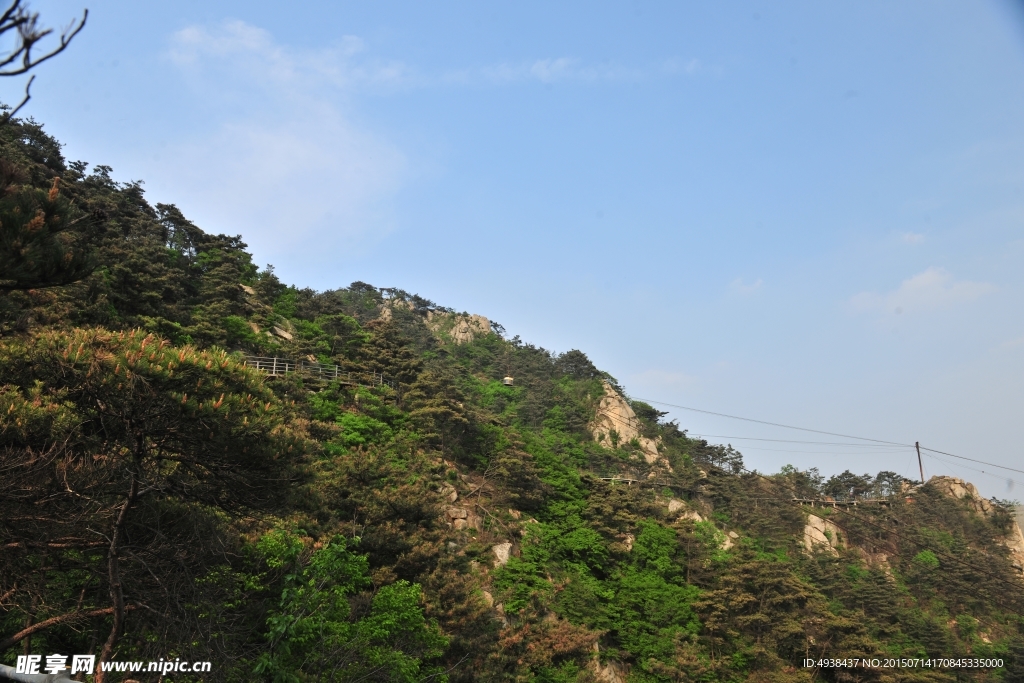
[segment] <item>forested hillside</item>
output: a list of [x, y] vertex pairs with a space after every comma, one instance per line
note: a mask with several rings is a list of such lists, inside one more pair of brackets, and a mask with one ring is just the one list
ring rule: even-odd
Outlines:
[[[697, 440], [650, 405], [635, 400], [577, 349], [557, 354], [508, 335], [500, 325], [439, 306], [420, 296], [358, 282], [324, 293], [282, 283], [270, 267], [256, 267], [241, 238], [207, 234], [172, 205], [148, 203], [141, 183], [115, 183], [110, 168], [65, 160], [59, 144], [34, 122], [17, 120], [0, 128], [0, 659], [12, 665], [19, 654], [94, 653], [102, 660], [210, 659], [213, 674], [175, 674], [174, 681], [934, 681], [1024, 681], [1024, 593], [1011, 507], [937, 480], [922, 486], [894, 474], [822, 476], [789, 468], [769, 476], [748, 470], [739, 451]], [[804, 659], [966, 657], [1002, 659], [1002, 668], [805, 668]], [[339, 368], [340, 378], [307, 371], [270, 374], [244, 365], [250, 355]]]

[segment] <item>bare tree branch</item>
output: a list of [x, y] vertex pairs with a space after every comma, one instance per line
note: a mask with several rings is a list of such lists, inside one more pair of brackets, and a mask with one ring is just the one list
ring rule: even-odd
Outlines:
[[[63, 52], [84, 27], [88, 16], [88, 9], [84, 10], [81, 20], [74, 20], [61, 32], [58, 45], [40, 56], [33, 56], [33, 50], [41, 40], [53, 33], [53, 29], [41, 29], [38, 24], [39, 15], [30, 11], [22, 4], [22, 0], [13, 0], [6, 10], [0, 16], [0, 39], [13, 31], [18, 32], [13, 46], [8, 53], [0, 55], [0, 77], [21, 75], [26, 73], [40, 64]], [[30, 88], [35, 78], [34, 74], [26, 85], [24, 97], [18, 105], [0, 116], [0, 126], [6, 125], [28, 102], [31, 98]]]
[[26, 85], [24, 98], [22, 100], [19, 104], [0, 118], [0, 126], [7, 124], [28, 102], [31, 98], [30, 90], [31, 86], [35, 79], [35, 75], [32, 75]]
[[[74, 21], [61, 33], [58, 46], [39, 57], [32, 57], [32, 50], [38, 42], [54, 31], [50, 29], [42, 29], [38, 27], [38, 13], [31, 13], [21, 6], [21, 0], [15, 0], [0, 18], [0, 36], [14, 29], [19, 33], [19, 41], [7, 56], [0, 58], [0, 76], [12, 76], [24, 74], [33, 68], [64, 51], [77, 34], [85, 27], [89, 11], [85, 9], [81, 21]], [[12, 68], [7, 67], [20, 61], [18, 65]]]
[[[16, 644], [25, 638], [50, 627], [82, 619], [113, 614], [115, 610], [113, 607], [85, 611], [77, 611], [54, 617], [36, 623], [16, 633], [0, 642], [0, 652], [1, 652]], [[135, 605], [125, 605], [124, 610], [135, 610]]]

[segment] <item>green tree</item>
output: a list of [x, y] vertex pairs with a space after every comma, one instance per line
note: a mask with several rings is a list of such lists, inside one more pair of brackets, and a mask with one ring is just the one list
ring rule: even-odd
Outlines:
[[649, 672], [658, 670], [657, 661], [670, 663], [679, 643], [688, 641], [696, 635], [700, 627], [693, 605], [700, 594], [698, 589], [685, 583], [681, 566], [676, 560], [679, 547], [674, 530], [649, 521], [640, 522], [639, 533], [633, 547], [630, 565], [625, 568], [616, 588], [616, 596], [612, 609], [616, 631], [622, 647], [633, 655], [642, 669]]
[[374, 372], [379, 373], [404, 385], [409, 385], [414, 381], [422, 368], [422, 362], [408, 339], [404, 337], [396, 324], [391, 321], [376, 320], [366, 324], [365, 329], [370, 332], [370, 338], [362, 347], [361, 359], [363, 366]]
[[[283, 532], [275, 532], [264, 537], [258, 545], [270, 567], [289, 566], [278, 608], [272, 611], [267, 621], [270, 649], [258, 661], [255, 672], [266, 674], [276, 683], [295, 683], [312, 679], [329, 682], [382, 681], [408, 683], [430, 678], [445, 682], [447, 678], [441, 669], [430, 662], [443, 654], [448, 642], [435, 625], [427, 622], [420, 606], [420, 586], [403, 581], [384, 586], [371, 595], [360, 593], [370, 585], [367, 559], [350, 551], [344, 537], [336, 537], [305, 558], [300, 540]], [[354, 612], [351, 600], [362, 607]]]
[[[29, 615], [32, 624], [0, 641], [0, 651], [44, 629], [79, 622], [89, 615], [110, 615], [110, 628], [98, 660], [109, 660], [131, 614], [140, 629], [157, 613], [174, 614], [176, 597], [159, 589], [190, 568], [189, 556], [201, 551], [173, 541], [184, 519], [199, 520], [204, 509], [253, 515], [275, 509], [285, 498], [294, 460], [304, 448], [304, 438], [283, 424], [282, 407], [257, 374], [221, 351], [174, 347], [156, 336], [140, 331], [115, 333], [96, 329], [44, 333], [23, 341], [10, 340], [0, 346], [0, 470], [0, 495], [8, 515], [2, 534], [9, 550], [0, 557], [4, 594], [9, 596], [6, 624]], [[80, 592], [48, 594], [44, 605], [27, 589], [45, 568], [29, 548], [56, 554], [65, 573], [85, 573]]]
[[449, 452], [458, 446], [461, 439], [470, 427], [470, 420], [464, 403], [465, 397], [451, 375], [437, 368], [431, 368], [422, 373], [411, 386], [405, 396], [405, 400], [410, 409], [409, 417], [418, 430], [430, 443], [439, 447], [442, 452]]

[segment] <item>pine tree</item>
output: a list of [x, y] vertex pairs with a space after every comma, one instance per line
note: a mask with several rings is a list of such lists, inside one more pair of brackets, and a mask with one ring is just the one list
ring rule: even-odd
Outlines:
[[430, 369], [423, 372], [412, 385], [405, 398], [410, 410], [410, 418], [424, 437], [446, 453], [452, 451], [471, 424], [464, 404], [465, 398], [450, 376], [435, 369]]
[[369, 343], [364, 346], [362, 354], [363, 366], [370, 370], [384, 375], [404, 385], [412, 384], [422, 368], [422, 363], [409, 342], [401, 333], [398, 327], [392, 321], [374, 320], [364, 327], [371, 333]]
[[99, 215], [90, 216], [81, 213], [59, 192], [59, 177], [54, 177], [49, 192], [19, 185], [22, 175], [18, 168], [6, 161], [0, 161], [0, 291], [38, 289], [66, 285], [85, 278], [96, 268], [96, 262], [90, 247], [90, 238], [95, 235]]

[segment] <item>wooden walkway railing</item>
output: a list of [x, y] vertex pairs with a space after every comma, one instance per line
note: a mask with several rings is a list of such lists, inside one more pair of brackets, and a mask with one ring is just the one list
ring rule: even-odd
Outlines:
[[835, 500], [826, 498], [808, 499], [794, 498], [791, 501], [803, 505], [809, 505], [812, 507], [856, 507], [860, 505], [869, 505], [874, 504], [884, 506], [890, 506], [894, 500], [888, 498], [874, 499], [865, 499]]
[[363, 386], [387, 386], [397, 391], [397, 382], [387, 379], [384, 375], [374, 372], [365, 373], [347, 371], [337, 365], [328, 365], [308, 361], [274, 357], [244, 356], [244, 364], [272, 376], [277, 376], [295, 372], [335, 381], [345, 384]]

